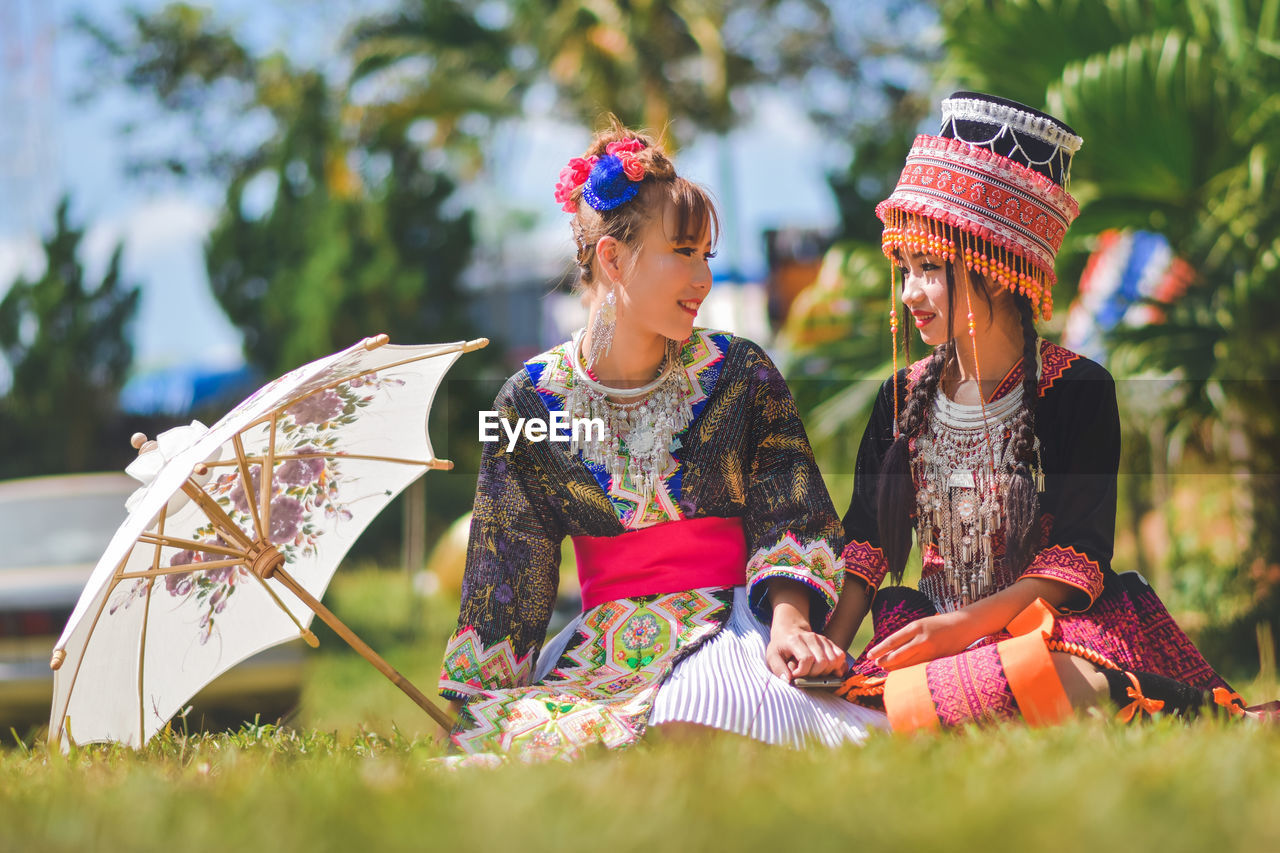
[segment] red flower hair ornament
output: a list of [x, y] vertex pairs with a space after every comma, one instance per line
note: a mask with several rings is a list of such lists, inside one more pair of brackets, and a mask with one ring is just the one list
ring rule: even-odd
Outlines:
[[586, 158], [575, 157], [570, 160], [567, 166], [561, 170], [555, 190], [555, 201], [562, 204], [562, 210], [573, 213], [577, 211], [577, 205], [572, 199], [572, 192], [587, 180], [591, 170], [598, 161], [597, 157], [591, 156]]

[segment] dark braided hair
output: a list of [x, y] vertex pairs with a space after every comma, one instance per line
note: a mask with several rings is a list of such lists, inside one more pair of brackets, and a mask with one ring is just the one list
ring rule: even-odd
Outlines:
[[[878, 524], [881, 547], [894, 582], [901, 583], [911, 545], [911, 518], [915, 510], [916, 492], [910, 465], [909, 441], [924, 427], [926, 414], [931, 406], [946, 365], [952, 359], [955, 349], [954, 339], [950, 338], [936, 347], [926, 363], [923, 375], [912, 390], [900, 415], [898, 436], [893, 442], [882, 463], [877, 493]], [[898, 393], [896, 376], [894, 394]]]
[[1023, 380], [1023, 394], [1022, 407], [1012, 426], [1013, 458], [1010, 482], [1005, 505], [1006, 524], [1005, 541], [1005, 564], [1015, 575], [1020, 574], [1029, 562], [1035, 542], [1035, 530], [1039, 512], [1037, 488], [1032, 473], [1036, 463], [1035, 444], [1035, 414], [1038, 402], [1037, 354], [1038, 342], [1031, 305], [1025, 296], [1014, 294], [1014, 301], [1020, 315], [1024, 341], [1022, 358]]
[[[925, 366], [923, 374], [912, 390], [900, 412], [897, 425], [898, 434], [882, 462], [877, 492], [878, 526], [881, 546], [894, 583], [901, 583], [911, 545], [912, 520], [916, 507], [916, 492], [910, 464], [909, 440], [922, 431], [946, 367], [955, 356], [954, 329], [955, 303], [955, 276], [953, 264], [946, 263], [946, 272], [948, 287], [948, 336], [946, 341], [935, 348]], [[898, 380], [895, 376], [893, 394], [900, 394]]]

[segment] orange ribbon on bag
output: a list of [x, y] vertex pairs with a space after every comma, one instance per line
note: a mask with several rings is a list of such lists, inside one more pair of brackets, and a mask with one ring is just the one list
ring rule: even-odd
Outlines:
[[1212, 695], [1215, 703], [1225, 708], [1234, 716], [1243, 716], [1245, 713], [1245, 703], [1241, 696], [1237, 693], [1221, 687], [1213, 688]]
[[1125, 723], [1131, 722], [1140, 710], [1151, 716], [1163, 709], [1165, 704], [1163, 700], [1149, 699], [1143, 695], [1138, 681], [1132, 673], [1126, 671], [1125, 673], [1134, 685], [1126, 690], [1127, 697], [1135, 700], [1118, 712], [1116, 718]]

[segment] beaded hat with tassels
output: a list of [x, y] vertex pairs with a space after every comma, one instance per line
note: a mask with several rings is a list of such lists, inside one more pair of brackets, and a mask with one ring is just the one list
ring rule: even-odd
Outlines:
[[920, 135], [915, 139], [894, 192], [877, 206], [876, 213], [883, 223], [882, 250], [892, 261], [895, 251], [929, 252], [980, 273], [991, 283], [1028, 297], [1036, 318], [1052, 316], [1051, 286], [1056, 282], [1054, 262], [1068, 226], [1078, 216], [1078, 204], [1066, 190], [1072, 158], [1084, 141], [1061, 121], [1019, 103], [979, 93], [959, 92], [942, 101], [942, 126], [938, 136]]

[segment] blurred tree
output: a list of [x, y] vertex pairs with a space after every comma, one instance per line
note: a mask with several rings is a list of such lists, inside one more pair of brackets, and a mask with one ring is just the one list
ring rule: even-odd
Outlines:
[[1247, 522], [1240, 538], [1242, 564], [1237, 577], [1252, 588], [1254, 608], [1237, 628], [1251, 635], [1254, 621], [1280, 617], [1280, 413], [1280, 166], [1280, 5], [1273, 0], [1007, 0], [958, 0], [943, 7], [950, 69], [966, 85], [1008, 95], [1062, 116], [1087, 140], [1073, 167], [1072, 191], [1083, 203], [1059, 273], [1080, 269], [1091, 236], [1110, 226], [1159, 230], [1198, 272], [1201, 281], [1173, 305], [1161, 306], [1168, 316], [1166, 325], [1116, 332], [1109, 363], [1119, 378], [1173, 378], [1166, 393], [1146, 394], [1144, 381], [1121, 382], [1122, 410], [1138, 413], [1128, 436], [1149, 435], [1158, 468], [1176, 465], [1188, 445], [1232, 466]]
[[[811, 443], [829, 484], [834, 476], [852, 476], [861, 432], [880, 386], [893, 370], [888, 320], [889, 292], [886, 261], [878, 248], [852, 239], [839, 242], [826, 253], [817, 281], [798, 296], [780, 333], [783, 369], [805, 422]], [[838, 502], [846, 499], [853, 482], [849, 479], [834, 496]]]
[[[592, 127], [606, 111], [616, 113], [625, 123], [686, 137], [700, 131], [724, 134], [743, 118], [744, 93], [754, 87], [782, 88], [803, 103], [834, 144], [849, 143], [851, 166], [831, 176], [847, 242], [832, 250], [820, 299], [810, 298], [812, 312], [828, 313], [826, 299], [863, 306], [866, 287], [879, 294], [884, 266], [868, 264], [866, 245], [879, 257], [874, 207], [895, 181], [911, 138], [930, 106], [919, 90], [938, 51], [936, 10], [926, 0], [886, 0], [873, 4], [834, 3], [823, 0], [703, 0], [572, 2], [568, 0], [497, 0], [480, 4], [449, 0], [402, 0], [397, 11], [358, 22], [348, 41], [356, 62], [352, 80], [368, 110], [395, 124], [410, 124], [428, 116], [440, 141], [474, 140], [498, 120], [521, 114], [531, 93], [550, 90], [561, 116]], [[847, 387], [849, 377], [874, 376], [890, 355], [882, 337], [858, 337], [885, 324], [858, 309], [856, 328], [843, 326], [839, 340], [810, 345], [784, 335], [785, 355], [805, 417], [834, 395], [841, 398], [819, 416], [820, 443], [837, 462], [861, 394]], [[849, 275], [872, 276], [852, 282]]]
[[[353, 79], [359, 83], [390, 72], [397, 77], [396, 94], [384, 102], [384, 111], [410, 121], [426, 114], [438, 119], [437, 131], [444, 138], [466, 129], [468, 117], [493, 119], [520, 114], [523, 96], [537, 84], [551, 84], [565, 115], [590, 126], [611, 111], [628, 124], [664, 135], [673, 121], [724, 132], [734, 121], [730, 90], [755, 77], [752, 62], [725, 44], [724, 31], [730, 4], [723, 2], [566, 2], [562, 0], [512, 0], [480, 4], [449, 0], [404, 0], [398, 12], [371, 18], [354, 26], [349, 42], [356, 61]], [[744, 5], [767, 7], [777, 4], [759, 1]]]
[[919, 131], [922, 121], [934, 112], [935, 106], [928, 91], [905, 89], [890, 81], [883, 81], [880, 86], [884, 107], [877, 120], [858, 124], [851, 131], [851, 158], [845, 170], [832, 173], [828, 178], [840, 212], [841, 238], [877, 248], [880, 243], [881, 224], [875, 213], [875, 206], [890, 194], [895, 186], [912, 141]]
[[133, 357], [128, 329], [138, 307], [140, 289], [121, 280], [121, 246], [115, 248], [100, 283], [88, 283], [80, 255], [84, 232], [70, 222], [68, 198], [58, 204], [54, 233], [44, 242], [45, 270], [38, 279], [18, 279], [0, 301], [0, 349], [11, 373], [12, 384], [0, 402], [0, 430], [9, 449], [0, 461], [0, 478], [98, 469], [96, 452], [109, 421], [116, 415], [117, 396]]
[[[889, 266], [880, 249], [881, 222], [875, 215], [875, 206], [892, 192], [920, 123], [930, 107], [928, 94], [901, 89], [886, 81], [881, 87], [891, 105], [882, 122], [854, 128], [851, 162], [845, 171], [831, 174], [829, 180], [841, 214], [841, 238], [828, 250], [818, 280], [798, 297], [779, 336], [783, 369], [794, 392], [823, 472], [851, 476], [861, 435], [879, 387], [892, 371], [892, 346], [889, 325]], [[834, 495], [838, 504], [844, 500], [847, 491]]]
[[461, 337], [469, 327], [458, 282], [471, 246], [470, 213], [449, 216], [442, 210], [453, 190], [452, 180], [423, 166], [422, 152], [399, 135], [385, 135], [358, 146], [343, 141], [335, 113], [340, 105], [333, 90], [315, 73], [301, 72], [271, 81], [273, 109], [284, 112], [278, 133], [259, 152], [259, 168], [232, 176], [224, 210], [208, 241], [207, 262], [212, 290], [232, 321], [244, 332], [246, 354], [269, 373], [278, 372], [382, 330], [398, 341], [442, 340]]
[[444, 210], [455, 186], [447, 176], [426, 166], [426, 154], [406, 136], [405, 128], [370, 123], [320, 71], [295, 66], [284, 54], [254, 55], [203, 9], [173, 3], [150, 16], [135, 12], [123, 37], [86, 22], [106, 65], [131, 87], [192, 124], [196, 143], [135, 154], [137, 170], [213, 179], [226, 187], [225, 203], [209, 239], [205, 258], [214, 295], [244, 336], [247, 360], [270, 376], [375, 333], [386, 332], [395, 340], [441, 340], [463, 336], [467, 327], [458, 280], [472, 247], [470, 213], [449, 214]]

